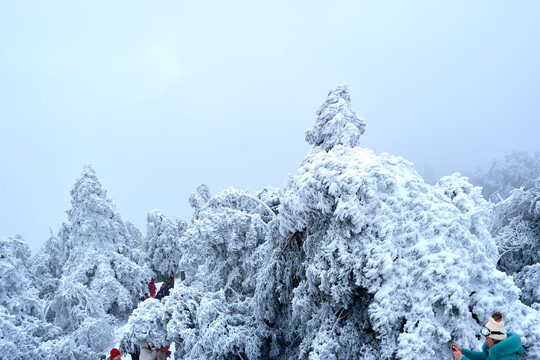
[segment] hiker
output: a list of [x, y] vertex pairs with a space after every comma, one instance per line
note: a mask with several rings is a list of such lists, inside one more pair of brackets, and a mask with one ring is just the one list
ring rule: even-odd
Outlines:
[[157, 300], [161, 300], [165, 295], [164, 292], [164, 288], [162, 285], [160, 289], [158, 292], [155, 297]]
[[156, 293], [156, 287], [154, 283], [154, 279], [152, 276], [151, 281], [148, 285], [148, 289], [151, 297], [154, 297]]
[[171, 274], [169, 278], [168, 286], [169, 290], [172, 288], [174, 288], [174, 283], [175, 281], [174, 277], [174, 273], [171, 273]]
[[170, 273], [172, 274], [168, 277], [167, 278], [162, 285], [164, 296], [169, 296], [170, 292], [170, 289], [174, 287], [174, 273]]
[[163, 284], [162, 285], [164, 296], [168, 296], [170, 292], [171, 284], [170, 286], [171, 282], [170, 277], [167, 277]]
[[140, 355], [139, 360], [155, 360], [156, 356], [158, 356], [158, 353], [151, 342], [144, 341], [140, 341]]
[[481, 352], [477, 352], [462, 348], [455, 344], [451, 344], [451, 350], [455, 359], [460, 360], [475, 360], [479, 359], [500, 360], [517, 360], [517, 354], [521, 355], [525, 352], [522, 346], [520, 337], [514, 333], [505, 331], [502, 313], [496, 311], [481, 330], [481, 334], [486, 337]]
[[114, 348], [110, 351], [110, 355], [109, 359], [112, 360], [121, 360], [121, 355], [120, 351], [116, 348]]

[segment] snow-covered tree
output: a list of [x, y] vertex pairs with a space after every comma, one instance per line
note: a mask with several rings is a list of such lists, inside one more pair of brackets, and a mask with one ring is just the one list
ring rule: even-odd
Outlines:
[[536, 153], [532, 155], [522, 151], [515, 151], [507, 155], [501, 160], [494, 160], [489, 171], [485, 175], [477, 174], [472, 177], [472, 181], [476, 184], [483, 187], [483, 193], [486, 198], [494, 202], [497, 202], [509, 196], [512, 190], [520, 188], [527, 190], [536, 186], [540, 180], [540, 153]]
[[50, 238], [44, 244], [41, 249], [31, 260], [31, 271], [35, 286], [39, 291], [40, 298], [49, 299], [58, 288], [59, 281], [62, 275], [63, 267], [67, 259], [68, 255], [65, 242], [59, 237], [54, 235], [51, 230]]
[[145, 264], [146, 256], [143, 249], [145, 242], [145, 238], [141, 233], [141, 231], [134, 226], [131, 222], [127, 221], [125, 223], [127, 231], [129, 235], [127, 237], [128, 245], [131, 249], [131, 256], [134, 261], [140, 265]]
[[[168, 296], [160, 303], [152, 299], [142, 303], [129, 320], [124, 342], [135, 343], [140, 340], [148, 340], [161, 345], [175, 341], [177, 358], [188, 359], [224, 359], [237, 357], [251, 359], [264, 357], [260, 350], [264, 348], [266, 337], [261, 335], [254, 314], [252, 301], [257, 279], [257, 271], [261, 266], [261, 259], [257, 250], [264, 240], [270, 223], [276, 216], [270, 206], [275, 205], [276, 194], [269, 187], [256, 195], [233, 189], [224, 190], [213, 197], [200, 197], [200, 188], [192, 197], [192, 204], [196, 205], [197, 215], [181, 240], [182, 252], [179, 269], [186, 273], [185, 281], [178, 283]], [[269, 204], [262, 199], [272, 200]], [[205, 186], [204, 194], [209, 194]]]
[[0, 352], [0, 356], [12, 359], [22, 359], [39, 358], [36, 350], [41, 342], [54, 335], [54, 330], [43, 320], [43, 302], [40, 300], [29, 270], [29, 261], [31, 253], [27, 243], [19, 235], [6, 238], [0, 238], [0, 281], [2, 285], [0, 289]]
[[204, 184], [200, 184], [197, 188], [195, 192], [190, 196], [189, 200], [190, 204], [194, 211], [193, 218], [196, 219], [199, 212], [205, 205], [209, 200], [211, 196], [208, 186]]
[[[113, 317], [106, 314], [98, 294], [69, 276], [64, 276], [60, 282], [54, 297], [49, 301], [45, 310], [45, 315], [48, 321], [63, 330], [63, 336], [57, 339], [62, 344], [69, 344], [68, 349], [62, 350], [63, 356], [72, 355], [76, 358], [95, 358], [105, 349], [113, 345], [114, 339]], [[50, 345], [58, 345], [54, 340]]]
[[67, 211], [69, 224], [64, 224], [61, 235], [69, 250], [69, 256], [64, 264], [63, 277], [85, 286], [96, 295], [106, 312], [118, 318], [126, 318], [138, 302], [138, 299], [146, 287], [146, 282], [150, 275], [149, 269], [136, 263], [137, 257], [132, 247], [137, 241], [132, 238], [133, 231], [124, 223], [111, 200], [107, 198], [106, 193], [99, 182], [93, 169], [88, 164], [84, 169], [82, 176], [77, 179], [71, 191], [72, 201], [72, 208]]
[[168, 218], [158, 209], [148, 213], [147, 220], [147, 229], [146, 240], [143, 246], [143, 252], [146, 257], [146, 261], [157, 279], [164, 279], [177, 270], [178, 264], [181, 256], [180, 237], [184, 234], [179, 231], [187, 226], [182, 224], [182, 220], [178, 219], [174, 222]]
[[128, 317], [145, 288], [145, 281], [150, 275], [149, 269], [136, 263], [143, 259], [141, 250], [142, 237], [139, 231], [129, 222], [124, 223], [90, 166], [85, 166], [82, 176], [78, 178], [71, 192], [72, 200], [72, 207], [68, 212], [68, 222], [63, 224], [57, 236], [52, 235], [32, 261], [32, 269], [35, 282], [39, 283], [40, 295], [46, 302], [44, 316], [54, 331], [54, 336], [43, 337], [41, 345], [36, 350], [36, 358], [51, 359], [61, 358], [78, 359], [93, 359], [114, 344], [114, 325], [120, 320]]
[[500, 254], [498, 265], [499, 269], [513, 275], [516, 283], [522, 290], [522, 301], [527, 304], [540, 304], [540, 187], [536, 187], [527, 190], [521, 189], [514, 189], [509, 197], [495, 205], [492, 215], [491, 230], [496, 240]]
[[482, 188], [474, 186], [468, 182], [468, 178], [460, 175], [458, 172], [442, 178], [433, 186], [437, 190], [442, 191], [446, 198], [452, 202], [458, 209], [461, 213], [461, 216], [466, 220], [469, 225], [469, 231], [475, 236], [484, 244], [485, 248], [484, 252], [492, 259], [496, 261], [498, 258], [498, 250], [492, 239], [488, 228], [490, 220], [489, 216], [492, 208], [491, 204], [482, 197]]
[[[495, 309], [505, 312], [507, 327], [523, 335], [530, 359], [540, 356], [540, 330], [535, 323], [540, 319], [539, 313], [519, 302], [519, 291], [510, 277], [496, 269], [495, 244], [487, 232], [485, 215], [486, 205], [479, 199], [478, 191], [457, 176], [445, 179], [435, 188], [425, 183], [408, 161], [385, 153], [378, 156], [369, 150], [358, 147], [358, 128], [352, 116], [353, 125], [339, 127], [350, 131], [326, 133], [310, 130], [306, 139], [314, 146], [295, 175], [291, 177], [286, 187], [277, 219], [281, 236], [271, 235], [264, 269], [261, 273], [256, 294], [258, 318], [271, 325], [275, 341], [274, 356], [286, 358], [337, 359], [349, 358], [364, 359], [442, 359], [448, 356], [448, 343], [453, 340], [471, 349], [480, 345], [476, 338], [479, 328]], [[348, 94], [342, 84], [330, 92], [330, 103], [335, 103], [336, 93], [348, 104]]]

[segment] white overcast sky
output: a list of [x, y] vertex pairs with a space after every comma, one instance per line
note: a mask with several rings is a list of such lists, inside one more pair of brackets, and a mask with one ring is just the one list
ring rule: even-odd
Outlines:
[[145, 234], [147, 212], [158, 208], [171, 218], [180, 216], [189, 222], [192, 212], [187, 199], [199, 184], [207, 183], [212, 193], [230, 187], [255, 191], [265, 186], [283, 187], [289, 174], [294, 173], [309, 150], [304, 138], [305, 130], [315, 122], [315, 112], [333, 86], [340, 81], [348, 82], [354, 109], [367, 123], [362, 146], [402, 156], [414, 163], [420, 173], [429, 165], [438, 177], [481, 167], [487, 171], [493, 159], [515, 150], [539, 152], [540, 36], [540, 2], [536, 1], [219, 1], [14, 1], [0, 1], [0, 236], [23, 235], [35, 253], [50, 234], [49, 227], [56, 234], [71, 207], [69, 192], [86, 163], [91, 164], [124, 220], [130, 220]]

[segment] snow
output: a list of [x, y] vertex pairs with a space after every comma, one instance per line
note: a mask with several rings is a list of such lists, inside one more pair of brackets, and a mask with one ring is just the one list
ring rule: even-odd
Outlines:
[[[229, 358], [260, 359], [441, 359], [450, 357], [448, 346], [451, 341], [472, 349], [479, 349], [478, 331], [495, 309], [505, 313], [505, 327], [521, 335], [528, 359], [540, 358], [539, 230], [540, 226], [540, 193], [537, 185], [511, 191], [505, 200], [495, 204], [482, 198], [482, 190], [458, 173], [443, 177], [434, 186], [426, 183], [408, 160], [387, 153], [377, 154], [359, 145], [366, 124], [352, 109], [347, 87], [343, 82], [331, 90], [306, 138], [312, 147], [295, 174], [290, 176], [283, 190], [268, 187], [256, 193], [230, 188], [212, 195], [206, 185], [199, 186], [189, 200], [195, 212], [189, 224], [180, 219], [170, 220], [159, 209], [148, 213], [146, 236], [121, 218], [89, 165], [71, 190], [72, 207], [68, 212], [68, 220], [57, 234], [52, 234], [40, 253], [31, 259], [28, 246], [20, 236], [0, 239], [0, 277], [6, 286], [0, 287], [0, 353], [19, 358], [53, 359], [58, 358], [95, 359], [115, 346], [126, 354], [141, 341], [151, 341], [157, 346], [172, 344], [173, 357], [184, 359]], [[177, 283], [166, 298], [139, 301], [151, 276], [163, 278], [174, 271]], [[497, 172], [506, 173], [500, 163]]]

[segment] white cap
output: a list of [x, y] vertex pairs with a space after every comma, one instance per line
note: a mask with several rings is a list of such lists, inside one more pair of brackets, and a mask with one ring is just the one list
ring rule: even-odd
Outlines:
[[489, 329], [491, 331], [497, 331], [503, 333], [501, 334], [491, 334], [487, 336], [495, 340], [503, 340], [507, 338], [506, 332], [504, 327], [504, 323], [501, 317], [501, 321], [497, 321], [492, 317], [491, 316], [487, 324], [484, 326]]

